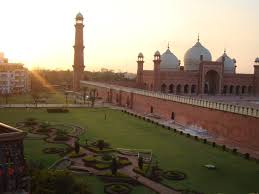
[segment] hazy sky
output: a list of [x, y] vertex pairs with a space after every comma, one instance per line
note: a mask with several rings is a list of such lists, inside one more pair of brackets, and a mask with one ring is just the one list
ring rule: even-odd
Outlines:
[[201, 43], [211, 51], [214, 61], [223, 53], [225, 47], [229, 56], [237, 59], [237, 72], [252, 73], [254, 60], [259, 54], [259, 0], [40, 0], [0, 0], [0, 48], [11, 61], [23, 62], [28, 68], [38, 67], [56, 69], [71, 69], [73, 62], [74, 26], [74, 18], [79, 10], [85, 17], [84, 37], [85, 41], [85, 64], [87, 70], [98, 70], [102, 67], [117, 70], [135, 72], [138, 52], [143, 52], [145, 59], [144, 69], [153, 69], [152, 61], [154, 52], [158, 50], [162, 53], [166, 50], [167, 42], [170, 42], [172, 52], [182, 61], [185, 52], [196, 43], [198, 33], [200, 33]]

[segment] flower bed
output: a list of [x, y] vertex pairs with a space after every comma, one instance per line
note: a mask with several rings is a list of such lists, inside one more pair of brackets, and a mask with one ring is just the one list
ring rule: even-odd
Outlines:
[[131, 193], [132, 189], [130, 185], [123, 183], [111, 183], [113, 184], [108, 184], [104, 186], [104, 189], [105, 193], [110, 194], [127, 194]]
[[182, 180], [186, 178], [186, 176], [183, 172], [175, 171], [164, 171], [163, 174], [162, 174], [165, 179], [172, 180]]
[[85, 156], [86, 154], [80, 149], [79, 153], [75, 153], [75, 151], [72, 152], [68, 154], [68, 157], [72, 158], [76, 158]]

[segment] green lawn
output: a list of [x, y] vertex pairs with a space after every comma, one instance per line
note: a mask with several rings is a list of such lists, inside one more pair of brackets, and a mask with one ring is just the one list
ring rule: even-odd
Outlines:
[[[58, 91], [54, 93], [41, 93], [40, 96], [41, 97], [46, 99], [48, 104], [64, 104], [66, 103], [66, 99], [64, 93]], [[32, 97], [31, 94], [27, 93], [29, 94], [12, 95], [8, 97], [8, 104], [33, 104], [34, 102]], [[6, 98], [2, 96], [0, 96], [0, 104], [6, 104]], [[68, 98], [68, 102], [71, 103], [73, 102]]]
[[[0, 109], [0, 121], [14, 125], [16, 121], [21, 121], [29, 117], [34, 117], [44, 121], [75, 123], [87, 128], [87, 132], [80, 137], [83, 142], [85, 138], [90, 139], [92, 138], [103, 139], [111, 143], [113, 147], [144, 149], [152, 149], [156, 158], [158, 159], [160, 165], [163, 169], [184, 171], [187, 175], [187, 179], [183, 181], [167, 181], [166, 183], [176, 188], [192, 189], [208, 193], [215, 193], [240, 194], [252, 192], [259, 192], [259, 165], [254, 161], [245, 160], [239, 156], [221, 150], [175, 133], [128, 115], [119, 111], [106, 109], [70, 109], [70, 113], [64, 114], [49, 114], [43, 109], [34, 110], [10, 109]], [[215, 164], [218, 170], [209, 170], [204, 167], [202, 167], [207, 164]], [[32, 152], [34, 148], [25, 143], [25, 149], [27, 153]], [[104, 120], [104, 114], [107, 114], [107, 120]]]

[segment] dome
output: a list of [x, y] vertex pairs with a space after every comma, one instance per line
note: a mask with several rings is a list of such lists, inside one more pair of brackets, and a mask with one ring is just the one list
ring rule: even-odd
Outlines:
[[143, 59], [144, 55], [140, 52], [138, 55], [138, 57], [142, 57]]
[[259, 63], [259, 58], [258, 56], [255, 60], [255, 63]]
[[83, 15], [79, 12], [76, 16], [76, 19], [83, 19]]
[[157, 50], [154, 55], [155, 56], [160, 56], [160, 52]]
[[224, 65], [224, 72], [227, 73], [235, 73], [235, 64], [236, 60], [230, 58], [226, 53], [226, 51], [224, 51], [224, 54], [216, 60], [218, 61], [216, 62], [223, 62], [223, 57], [225, 58]]
[[168, 48], [165, 53], [164, 52], [161, 56], [161, 60], [160, 69], [163, 70], [163, 69], [166, 70], [179, 70], [179, 61], [177, 57], [171, 52], [169, 48]]
[[201, 55], [203, 59], [202, 60], [205, 61], [211, 61], [212, 59], [212, 57], [210, 51], [203, 46], [199, 41], [191, 48], [185, 53], [184, 60], [184, 69], [187, 70], [199, 70], [199, 65], [201, 61], [201, 57]]

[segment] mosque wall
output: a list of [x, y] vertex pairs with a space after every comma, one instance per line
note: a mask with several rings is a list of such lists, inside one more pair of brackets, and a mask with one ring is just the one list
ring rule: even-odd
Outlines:
[[[174, 118], [177, 123], [184, 125], [201, 127], [208, 130], [215, 135], [226, 138], [228, 141], [236, 146], [240, 146], [256, 150], [259, 150], [259, 125], [258, 110], [242, 109], [236, 107], [232, 105], [224, 105], [217, 103], [204, 102], [201, 100], [197, 103], [201, 103], [207, 107], [196, 106], [195, 103], [191, 104], [185, 103], [185, 100], [178, 102], [173, 101], [156, 97], [156, 95], [152, 96], [138, 94], [133, 92], [130, 88], [126, 89], [108, 89], [104, 87], [92, 86], [98, 89], [98, 95], [107, 101], [119, 106], [131, 108], [135, 111], [143, 114], [147, 114], [151, 112], [151, 107], [153, 107], [153, 113], [165, 119], [171, 120], [172, 113], [174, 113]], [[238, 114], [245, 111], [247, 111], [247, 114]]]

